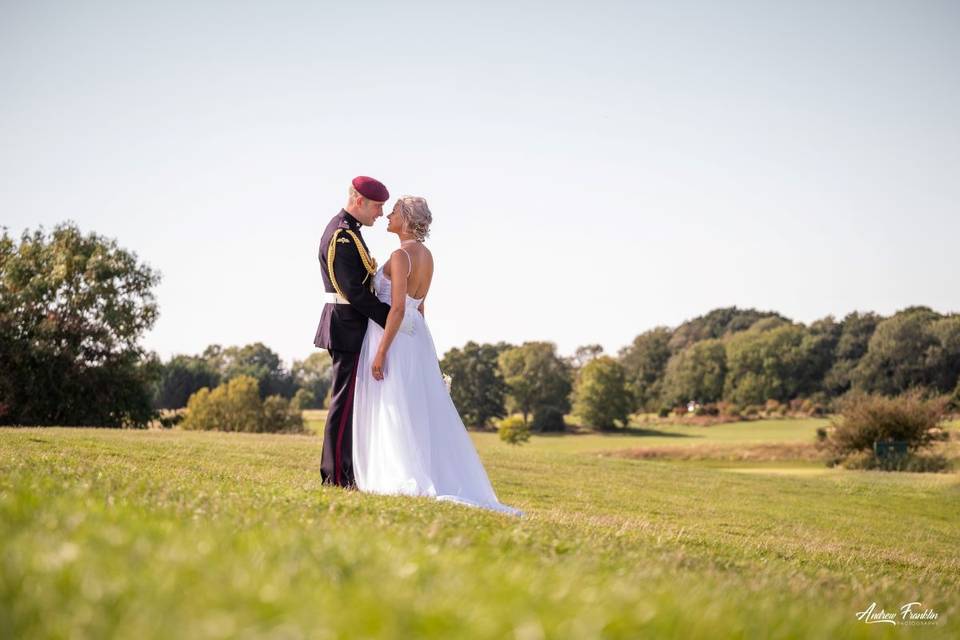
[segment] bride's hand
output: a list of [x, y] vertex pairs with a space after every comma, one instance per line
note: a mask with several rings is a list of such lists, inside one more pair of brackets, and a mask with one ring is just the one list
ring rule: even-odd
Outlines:
[[371, 368], [374, 379], [380, 381], [384, 379], [385, 358], [385, 354], [378, 352], [373, 361]]

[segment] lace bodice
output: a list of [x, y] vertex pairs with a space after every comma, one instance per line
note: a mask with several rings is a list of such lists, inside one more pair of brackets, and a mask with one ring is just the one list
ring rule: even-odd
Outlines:
[[[375, 292], [379, 300], [391, 305], [392, 300], [392, 284], [390, 278], [386, 277], [381, 266], [374, 276], [374, 282]], [[414, 298], [408, 294], [406, 297], [406, 304], [409, 309], [411, 307], [416, 308], [422, 303], [423, 298]]]

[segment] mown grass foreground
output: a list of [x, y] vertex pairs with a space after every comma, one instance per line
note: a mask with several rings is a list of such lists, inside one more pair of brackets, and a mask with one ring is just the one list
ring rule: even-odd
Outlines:
[[[407, 638], [425, 636], [449, 638], [799, 638], [956, 637], [960, 630], [960, 475], [827, 471], [815, 473], [766, 473], [761, 465], [737, 474], [725, 465], [620, 458], [597, 452], [695, 438], [709, 443], [709, 433], [541, 437], [520, 448], [501, 444], [493, 433], [473, 435], [501, 500], [526, 511], [522, 520], [420, 498], [379, 497], [320, 486], [318, 468], [321, 440], [316, 437], [127, 430], [0, 429], [0, 638]], [[796, 441], [813, 436], [811, 423], [787, 428], [747, 423], [714, 429], [720, 441]], [[855, 617], [873, 603], [889, 612], [916, 600], [939, 614], [936, 626], [866, 624]]]

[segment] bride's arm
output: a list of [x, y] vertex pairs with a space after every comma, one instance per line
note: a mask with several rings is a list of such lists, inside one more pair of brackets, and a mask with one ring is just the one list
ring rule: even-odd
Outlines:
[[383, 335], [371, 367], [373, 376], [376, 380], [383, 380], [384, 374], [386, 355], [402, 323], [405, 313], [407, 289], [407, 278], [399, 275], [404, 273], [408, 266], [407, 260], [402, 251], [398, 250], [391, 255], [390, 262], [391, 284], [391, 304], [384, 329]]

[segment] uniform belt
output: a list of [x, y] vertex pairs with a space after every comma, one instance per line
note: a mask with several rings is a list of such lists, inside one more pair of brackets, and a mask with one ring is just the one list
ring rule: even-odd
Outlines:
[[324, 292], [324, 298], [325, 302], [329, 304], [350, 304], [348, 300], [339, 294], [334, 292]]

